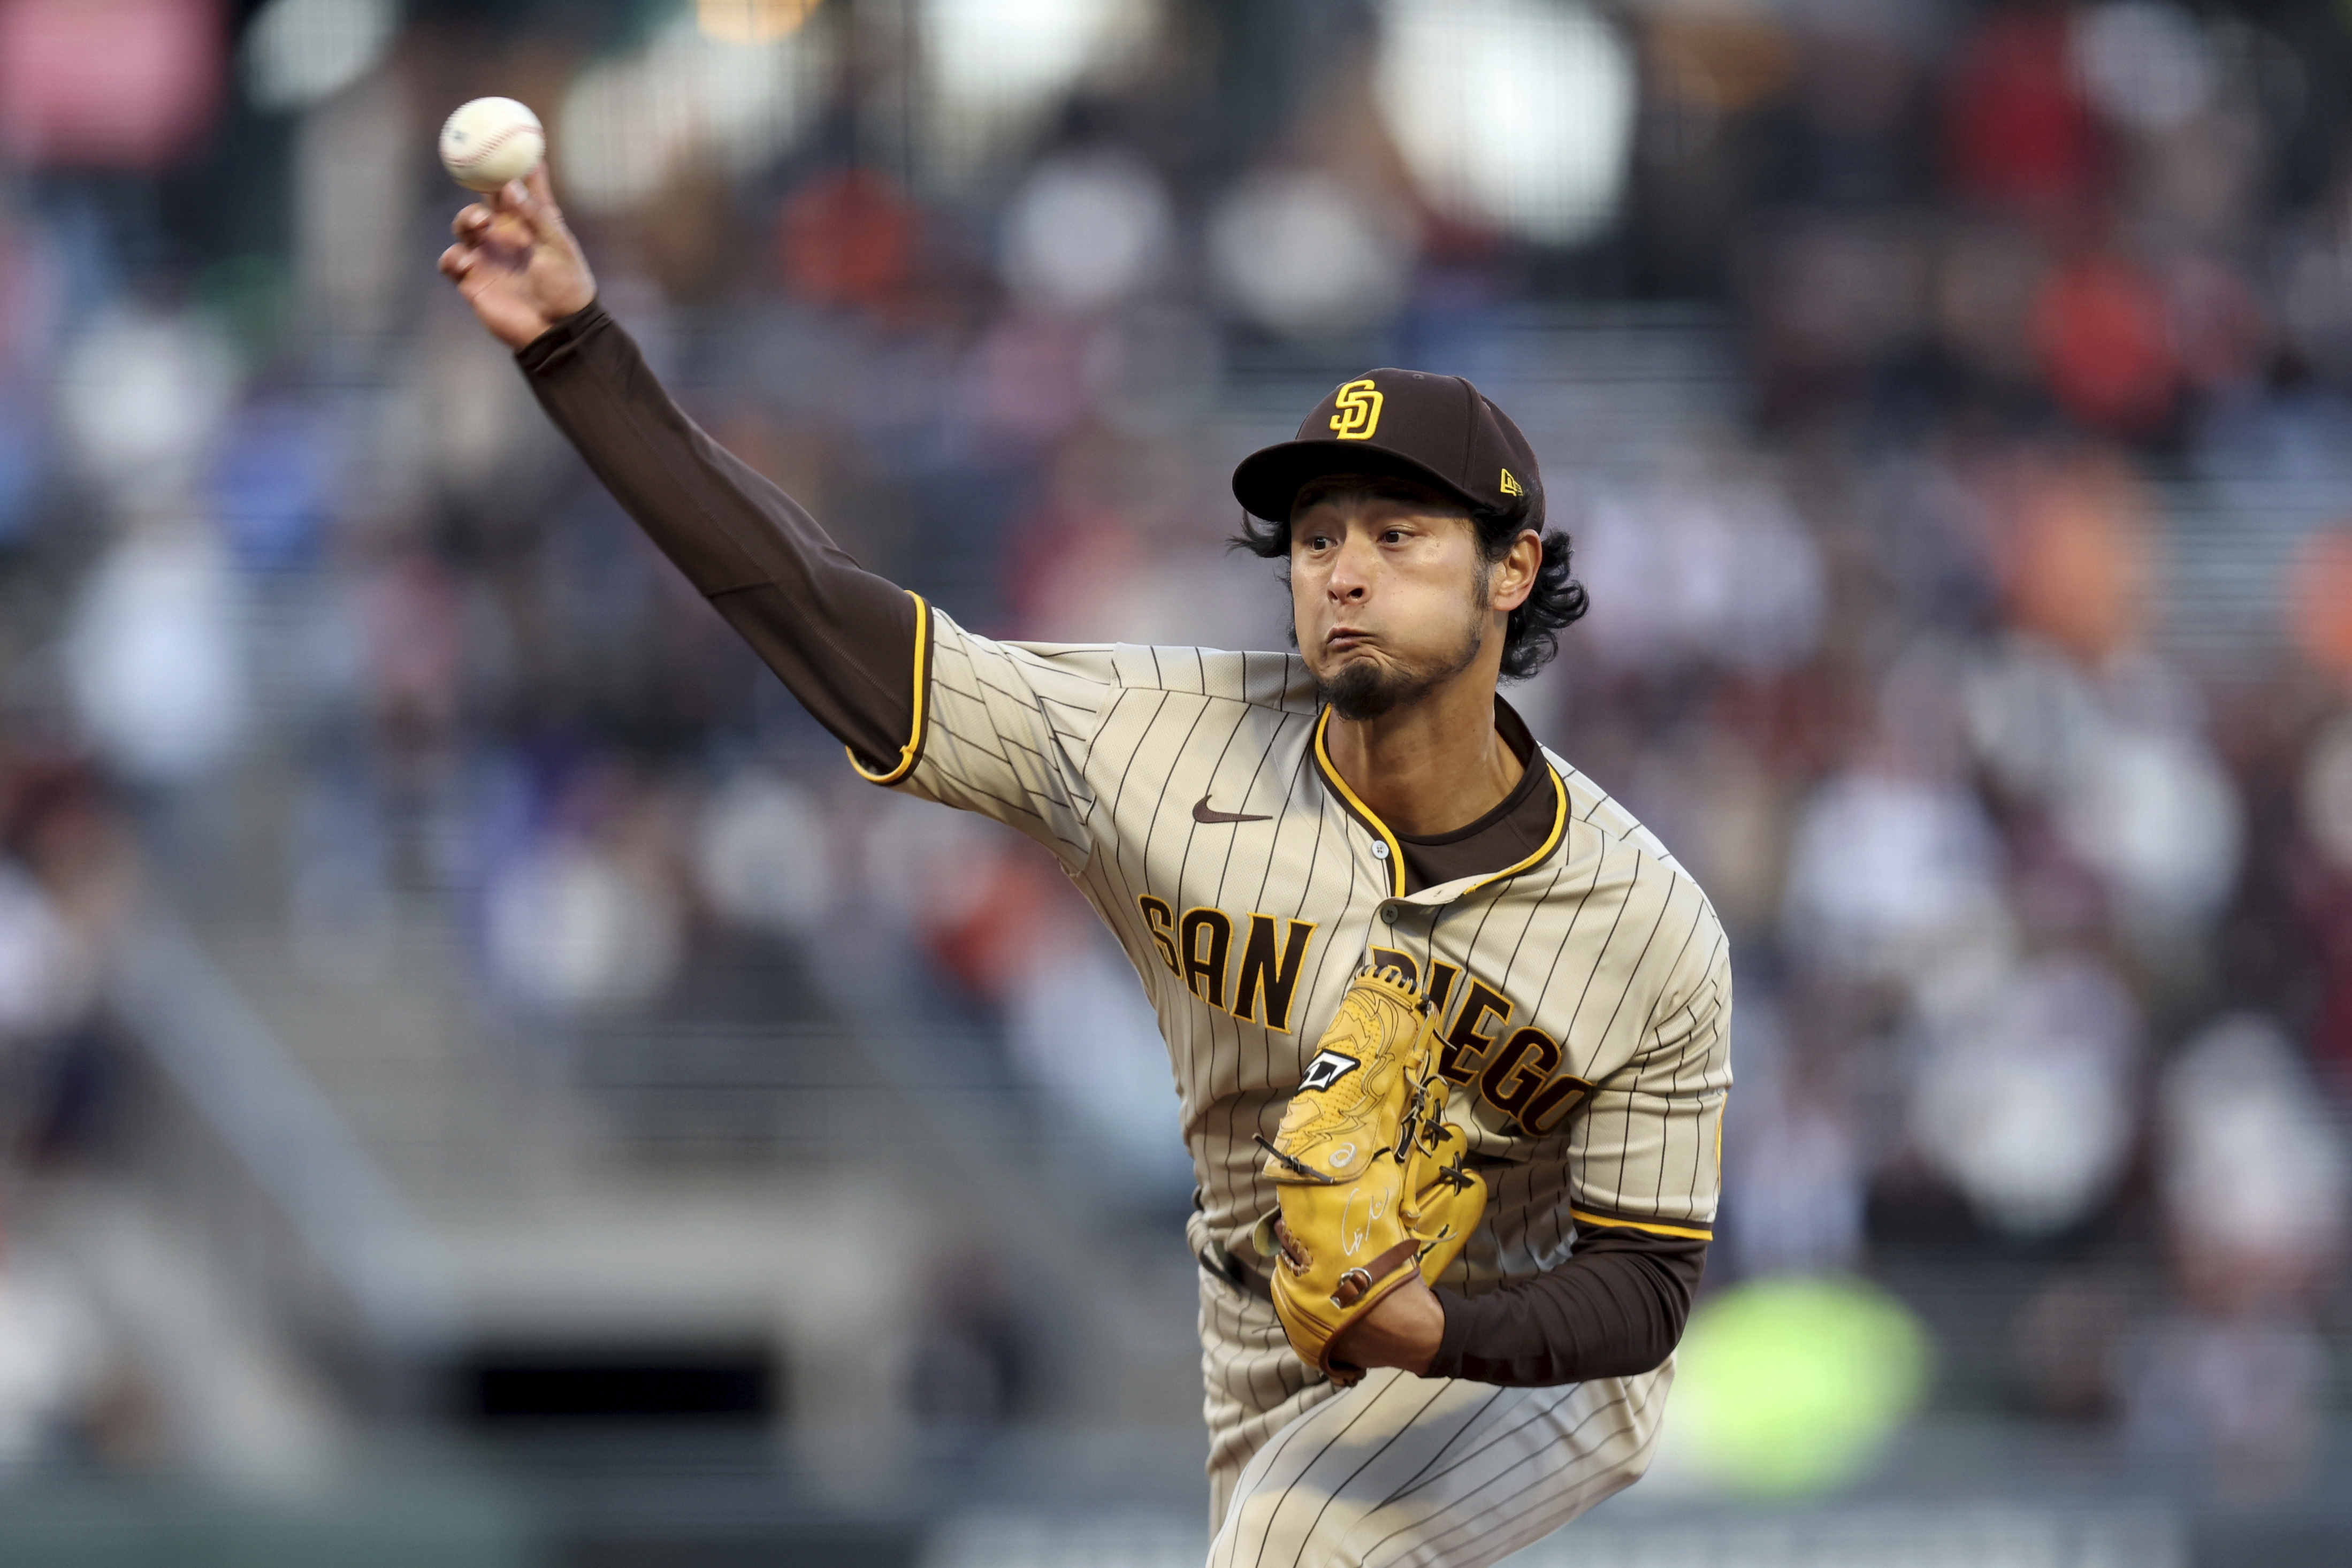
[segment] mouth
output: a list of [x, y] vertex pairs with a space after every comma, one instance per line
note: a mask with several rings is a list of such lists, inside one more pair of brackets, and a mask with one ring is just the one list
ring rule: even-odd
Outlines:
[[1341, 653], [1370, 646], [1375, 640], [1371, 633], [1356, 628], [1338, 627], [1328, 632], [1324, 642], [1324, 648], [1327, 653]]

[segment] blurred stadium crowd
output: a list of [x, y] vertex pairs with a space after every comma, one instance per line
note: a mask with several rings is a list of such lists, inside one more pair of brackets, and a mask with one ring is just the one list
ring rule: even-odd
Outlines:
[[[197, 927], [267, 910], [289, 963], [364, 986], [416, 922], [443, 924], [483, 1030], [599, 1095], [632, 1158], [777, 1158], [772, 1104], [729, 1077], [682, 1086], [667, 1042], [724, 992], [742, 1018], [858, 1019], [822, 976], [829, 933], [901, 955], [929, 1015], [958, 1019], [1029, 1115], [1073, 1127], [1109, 1223], [1166, 1232], [1190, 1193], [1160, 1043], [1115, 952], [1041, 854], [1004, 833], [873, 792], [585, 476], [430, 266], [458, 196], [430, 161], [439, 116], [468, 96], [510, 93], [548, 118], [556, 182], [614, 308], [709, 430], [805, 503], [865, 562], [999, 636], [1280, 646], [1284, 600], [1261, 564], [1228, 554], [1230, 465], [1348, 372], [1391, 362], [1473, 374], [1529, 430], [1595, 608], [1517, 701], [1538, 736], [1626, 800], [1700, 876], [1734, 936], [1740, 990], [1723, 1232], [1708, 1282], [1860, 1270], [1906, 1300], [1937, 1338], [1945, 1406], [2090, 1425], [2255, 1488], [2288, 1485], [2342, 1400], [2352, 962], [2352, 11], [2324, 1], [1957, 4], [1957, 0], [772, 0], [475, 5], [370, 0], [0, 0], [0, 1095], [14, 1186], [114, 1156], [124, 1044], [104, 1000], [111, 945], [159, 895]], [[73, 1312], [0, 1252], [0, 1462], [105, 1426], [111, 1385], [76, 1367]], [[1022, 1360], [986, 1322], [923, 1354], [987, 1363], [962, 1416], [1003, 1416]]]

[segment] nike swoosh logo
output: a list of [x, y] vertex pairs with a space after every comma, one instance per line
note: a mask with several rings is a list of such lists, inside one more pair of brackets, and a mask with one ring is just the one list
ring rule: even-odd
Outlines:
[[1222, 824], [1263, 821], [1271, 820], [1270, 816], [1221, 812], [1209, 806], [1209, 796], [1205, 793], [1192, 808], [1192, 820], [1201, 824]]

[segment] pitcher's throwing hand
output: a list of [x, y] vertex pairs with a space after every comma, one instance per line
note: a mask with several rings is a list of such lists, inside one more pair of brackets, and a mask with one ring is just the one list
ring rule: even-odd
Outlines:
[[559, 321], [585, 308], [595, 298], [595, 284], [585, 256], [553, 200], [546, 166], [542, 162], [523, 180], [513, 181], [458, 212], [452, 225], [455, 241], [441, 256], [439, 265], [494, 336], [511, 349], [522, 349]]

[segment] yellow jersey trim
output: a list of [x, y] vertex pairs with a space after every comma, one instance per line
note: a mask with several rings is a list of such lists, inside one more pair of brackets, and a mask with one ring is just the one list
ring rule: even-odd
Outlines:
[[1406, 873], [1401, 843], [1383, 821], [1353, 792], [1330, 761], [1325, 737], [1332, 710], [1327, 706], [1318, 716], [1314, 733], [1315, 757], [1324, 774], [1351, 810], [1375, 831], [1388, 850], [1392, 895], [1402, 897], [1406, 893]]
[[1712, 1241], [1711, 1228], [1675, 1226], [1660, 1222], [1640, 1221], [1605, 1217], [1579, 1210], [1571, 1207], [1570, 1210], [1572, 1218], [1581, 1225], [1598, 1228], [1630, 1228], [1675, 1238]]
[[1548, 859], [1562, 841], [1568, 819], [1569, 800], [1564, 783], [1538, 747], [1535, 754], [1535, 760], [1544, 767], [1554, 786], [1555, 800], [1554, 821], [1544, 841], [1535, 852], [1516, 864], [1479, 880], [1465, 890], [1461, 896], [1466, 896], [1497, 882], [1517, 875]]
[[[1314, 751], [1318, 767], [1352, 811], [1377, 832], [1389, 850], [1392, 894], [1401, 897], [1406, 894], [1406, 873], [1401, 843], [1385, 823], [1351, 790], [1330, 760], [1325, 738], [1331, 710], [1327, 706], [1318, 716], [1314, 733]], [[1542, 765], [1553, 784], [1555, 802], [1554, 821], [1543, 843], [1522, 861], [1475, 881], [1455, 896], [1465, 896], [1521, 873], [1548, 859], [1562, 842], [1569, 816], [1569, 798], [1564, 782], [1538, 745], [1530, 766]]]
[[917, 619], [913, 666], [913, 716], [910, 736], [894, 766], [886, 771], [872, 771], [864, 766], [854, 750], [844, 747], [851, 765], [860, 777], [875, 784], [888, 785], [901, 781], [912, 771], [921, 754], [928, 724], [928, 679], [930, 648], [930, 618], [928, 604], [920, 595], [907, 590], [917, 609]]

